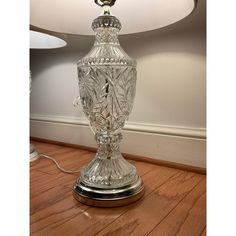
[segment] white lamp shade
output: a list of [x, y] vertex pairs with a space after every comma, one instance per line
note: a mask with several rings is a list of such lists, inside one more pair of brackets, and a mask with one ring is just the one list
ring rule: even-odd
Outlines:
[[31, 29], [30, 34], [30, 48], [33, 49], [47, 49], [58, 48], [66, 46], [67, 44], [65, 41], [57, 37], [44, 33], [33, 31]]
[[[113, 14], [121, 21], [122, 27], [120, 34], [127, 34], [148, 31], [163, 27], [176, 22], [187, 16], [192, 12], [196, 5], [197, 0], [116, 0], [115, 4], [111, 9]], [[101, 14], [102, 9], [94, 3], [94, 0], [30, 0], [30, 24], [34, 26], [53, 31], [72, 34], [89, 35], [93, 35], [93, 32], [91, 28], [91, 23], [97, 16]]]

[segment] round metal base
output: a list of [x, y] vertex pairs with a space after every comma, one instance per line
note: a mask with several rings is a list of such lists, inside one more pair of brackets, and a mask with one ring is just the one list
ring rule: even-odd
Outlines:
[[82, 182], [79, 180], [75, 183], [74, 188], [73, 194], [75, 198], [75, 199], [84, 204], [92, 206], [101, 207], [114, 207], [127, 205], [132, 203], [136, 201], [142, 197], [144, 193], [144, 188], [143, 183], [140, 177], [138, 177], [137, 181], [130, 185], [114, 189], [104, 189], [87, 186]]

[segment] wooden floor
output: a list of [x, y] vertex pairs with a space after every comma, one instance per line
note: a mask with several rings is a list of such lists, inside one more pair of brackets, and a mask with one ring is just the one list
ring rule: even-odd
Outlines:
[[[202, 236], [206, 235], [206, 179], [205, 175], [174, 169], [143, 162], [135, 161], [130, 161], [137, 169], [144, 182], [146, 191], [142, 200], [128, 206], [113, 208], [98, 208], [86, 206], [73, 199], [72, 192], [72, 187], [79, 174], [66, 174], [58, 170], [53, 162], [42, 157], [39, 162], [30, 168], [30, 227], [31, 235], [50, 236], [71, 236], [75, 235], [82, 236], [102, 235], [119, 236], [133, 235], [172, 236], [176, 235], [181, 236]], [[82, 150], [50, 144], [42, 143], [33, 141], [33, 143], [39, 152], [54, 157], [64, 168], [71, 169], [79, 169], [86, 164], [94, 157], [94, 153], [88, 151]]]

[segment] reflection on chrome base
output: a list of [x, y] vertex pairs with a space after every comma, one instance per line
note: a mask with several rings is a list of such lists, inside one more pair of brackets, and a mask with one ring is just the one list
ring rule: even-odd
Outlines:
[[114, 207], [127, 205], [138, 200], [143, 196], [144, 192], [144, 188], [143, 183], [140, 177], [139, 176], [135, 183], [122, 187], [114, 189], [104, 189], [91, 187], [87, 186], [82, 182], [78, 179], [74, 186], [74, 191], [73, 191], [75, 199], [84, 204], [93, 206], [102, 207]]

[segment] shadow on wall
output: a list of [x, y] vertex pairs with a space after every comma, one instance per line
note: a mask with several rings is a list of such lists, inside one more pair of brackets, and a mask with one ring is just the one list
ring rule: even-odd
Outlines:
[[205, 57], [205, 50], [206, 52], [205, 43], [205, 35], [201, 32], [186, 32], [178, 34], [168, 34], [168, 36], [165, 34], [161, 34], [155, 31], [156, 32], [149, 32], [148, 35], [143, 35], [138, 36], [130, 35], [130, 36], [120, 40], [123, 48], [127, 51], [129, 55], [137, 59], [151, 55], [163, 53], [184, 53], [199, 54]]

